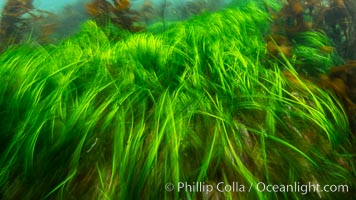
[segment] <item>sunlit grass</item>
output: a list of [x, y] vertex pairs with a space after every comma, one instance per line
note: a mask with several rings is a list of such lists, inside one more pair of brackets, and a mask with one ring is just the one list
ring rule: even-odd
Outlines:
[[[228, 9], [217, 13], [207, 14], [174, 25], [165, 32], [131, 34], [123, 32], [119, 41], [112, 40], [91, 21], [84, 24], [81, 32], [57, 46], [42, 47], [34, 44], [8, 50], [1, 55], [0, 77], [4, 84], [0, 89], [0, 109], [1, 120], [0, 195], [5, 199], [191, 199], [207, 198], [206, 194], [199, 192], [179, 191], [165, 192], [165, 183], [172, 182], [177, 187], [177, 182], [203, 182], [215, 185], [222, 181], [229, 183], [236, 182], [247, 187], [258, 182], [269, 184], [286, 184], [314, 182], [320, 184], [354, 184], [355, 170], [352, 161], [355, 157], [342, 149], [349, 144], [347, 140], [349, 129], [346, 117], [337, 101], [311, 83], [301, 80], [289, 62], [284, 65], [264, 62], [266, 52], [263, 34], [269, 22], [269, 15], [250, 4], [242, 10]], [[253, 188], [250, 192], [209, 194], [217, 195], [222, 199], [268, 199], [283, 198], [300, 199], [304, 197], [299, 193], [262, 193]], [[343, 193], [310, 193], [308, 198], [331, 198], [344, 197]], [[316, 56], [312, 51], [305, 55], [311, 60]], [[292, 76], [286, 78], [281, 69], [287, 70]]]

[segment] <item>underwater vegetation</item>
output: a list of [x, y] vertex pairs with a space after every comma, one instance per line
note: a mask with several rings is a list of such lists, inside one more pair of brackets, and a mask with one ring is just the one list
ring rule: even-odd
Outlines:
[[[356, 101], [351, 100], [355, 89], [355, 85], [352, 81], [355, 77], [355, 67], [356, 51], [353, 49], [356, 44], [356, 26], [354, 22], [356, 19], [356, 5], [355, 1], [349, 0], [332, 0], [328, 1], [312, 0], [289, 0], [285, 3], [279, 4], [273, 1], [266, 1], [267, 9], [273, 20], [269, 35], [265, 36], [267, 44], [267, 50], [272, 58], [276, 58], [282, 60], [286, 58], [290, 61], [299, 74], [316, 83], [321, 87], [337, 95], [343, 104], [348, 114], [353, 133], [356, 133], [356, 114], [355, 109], [356, 105]], [[339, 75], [335, 78], [335, 71]], [[309, 57], [312, 53], [315, 57]]]
[[83, 21], [88, 19], [89, 15], [86, 11], [83, 5], [83, 0], [78, 0], [77, 3], [65, 6], [60, 13], [52, 13], [48, 11], [35, 8], [33, 4], [33, 0], [7, 0], [1, 14], [0, 25], [0, 52], [4, 51], [7, 47], [18, 44], [20, 45], [29, 41], [35, 41], [41, 44], [46, 44], [57, 43], [62, 39], [67, 37], [72, 33], [78, 31], [80, 25]]
[[268, 9], [274, 20], [272, 27], [272, 32], [282, 34], [288, 36], [289, 39], [293, 40], [293, 36], [302, 32], [313, 30], [322, 30], [331, 39], [339, 54], [346, 60], [356, 60], [356, 54], [353, 47], [356, 45], [356, 26], [354, 22], [356, 19], [356, 2], [353, 0], [329, 0], [325, 1], [321, 0], [287, 0], [287, 4], [282, 4], [282, 8], [269, 6]]
[[93, 16], [98, 23], [105, 25], [109, 22], [115, 25], [128, 30], [135, 31], [139, 30], [139, 27], [134, 27], [134, 23], [137, 19], [138, 13], [130, 9], [130, 0], [114, 0], [110, 2], [106, 0], [92, 0], [92, 2], [87, 4], [87, 10], [89, 14]]
[[[279, 57], [281, 53], [288, 58], [298, 60], [293, 66], [300, 72], [310, 75], [314, 77], [318, 74], [326, 72], [329, 68], [342, 65], [346, 62], [352, 62], [356, 59], [354, 49], [356, 36], [355, 17], [356, 5], [354, 1], [345, 0], [332, 0], [328, 1], [310, 0], [288, 0], [286, 4], [282, 4], [278, 6], [266, 6], [273, 19], [270, 34], [266, 37], [267, 45], [267, 49], [272, 56]], [[311, 58], [306, 55], [314, 51], [318, 56]]]
[[330, 69], [327, 74], [320, 75], [319, 84], [320, 87], [328, 90], [333, 92], [338, 98], [344, 106], [349, 119], [350, 125], [353, 135], [355, 135], [356, 131], [356, 85], [355, 79], [356, 71], [356, 61], [351, 61], [353, 62], [348, 62], [344, 65], [335, 67]]
[[[0, 128], [0, 199], [206, 199], [351, 199], [356, 195], [355, 134], [352, 126], [355, 100], [355, 62], [345, 62], [337, 51], [333, 40], [323, 31], [310, 29], [291, 34], [273, 29], [273, 16], [265, 4], [257, 2], [234, 6], [215, 12], [205, 12], [182, 22], [174, 22], [164, 29], [155, 24], [137, 32], [130, 29], [135, 23], [116, 21], [117, 27], [107, 27], [98, 19], [89, 20], [83, 23], [79, 32], [67, 39], [48, 45], [29, 40], [23, 43], [7, 47], [0, 55]], [[333, 192], [274, 192], [260, 191], [261, 183], [275, 185], [346, 185], [348, 190]], [[238, 191], [232, 192], [206, 191], [183, 188], [177, 189], [180, 183], [193, 185], [200, 183], [217, 187], [222, 181], [224, 185], [238, 183]], [[126, 1], [117, 1], [109, 10], [115, 14], [98, 13], [115, 19], [119, 18], [121, 12], [131, 12]], [[89, 3], [87, 9], [108, 9], [95, 6], [91, 8]], [[175, 187], [173, 191], [169, 191], [170, 182]], [[282, 10], [284, 4], [277, 4]]]
[[208, 0], [182, 1], [162, 0], [158, 1], [152, 0], [143, 0], [139, 7], [133, 8], [132, 9], [130, 0], [114, 0], [110, 1], [106, 0], [93, 0], [85, 6], [89, 14], [97, 23], [103, 27], [111, 26], [112, 25], [120, 27], [133, 32], [142, 31], [148, 26], [154, 23], [160, 22], [164, 31], [167, 27], [167, 23], [180, 20], [185, 20], [192, 16], [198, 15], [205, 12], [215, 11], [226, 5], [223, 0]]
[[[58, 42], [79, 30], [80, 24], [89, 19], [94, 20], [101, 28], [105, 29], [109, 28], [114, 29], [118, 27], [134, 32], [143, 31], [149, 25], [158, 21], [163, 22], [163, 29], [166, 29], [166, 23], [173, 21], [186, 19], [191, 16], [200, 14], [204, 12], [217, 10], [225, 5], [223, 0], [189, 1], [176, 2], [168, 0], [163, 0], [159, 2], [147, 0], [143, 1], [137, 6], [132, 8], [130, 0], [78, 0], [74, 3], [66, 5], [59, 13], [55, 13], [39, 9], [35, 7], [32, 0], [6, 0], [5, 5], [1, 13], [0, 24], [0, 52], [12, 45], [18, 44], [22, 44], [29, 40], [34, 40], [41, 44], [52, 44]], [[112, 36], [108, 36], [112, 39], [117, 37], [116, 35]]]
[[21, 42], [19, 41], [23, 39], [21, 33], [23, 31], [29, 31], [28, 23], [28, 19], [24, 18], [24, 14], [30, 14], [30, 16], [33, 16], [31, 12], [32, 12], [34, 8], [32, 4], [32, 0], [28, 0], [26, 1], [7, 1], [1, 14], [2, 14], [0, 24], [0, 49], [3, 49], [5, 46]]

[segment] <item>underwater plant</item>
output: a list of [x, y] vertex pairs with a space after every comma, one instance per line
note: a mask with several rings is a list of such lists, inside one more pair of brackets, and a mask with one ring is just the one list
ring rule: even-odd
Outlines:
[[1, 14], [0, 27], [0, 51], [10, 44], [18, 43], [24, 39], [23, 32], [29, 31], [29, 25], [30, 19], [23, 17], [27, 14], [33, 16], [31, 13], [34, 8], [32, 4], [33, 0], [27, 0], [23, 1], [17, 0], [11, 0], [13, 1], [8, 0], [5, 5], [3, 9]]
[[105, 27], [106, 25], [110, 23], [122, 28], [132, 31], [138, 31], [142, 29], [142, 27], [138, 27], [133, 24], [138, 18], [138, 13], [130, 9], [130, 0], [114, 0], [110, 2], [106, 0], [93, 0], [86, 5], [88, 13], [93, 16], [95, 21], [99, 24]]
[[[345, 109], [348, 113], [350, 123], [355, 124], [354, 102], [350, 101], [348, 96], [352, 87], [347, 80], [352, 80], [355, 75], [352, 72], [352, 67], [344, 67], [351, 65], [344, 62], [353, 63], [355, 52], [353, 48], [355, 45], [355, 22], [354, 24], [356, 6], [355, 2], [347, 0], [332, 0], [328, 1], [312, 0], [289, 0], [281, 7], [275, 5], [279, 4], [266, 3], [266, 7], [273, 19], [272, 26], [269, 34], [265, 37], [267, 44], [267, 51], [269, 56], [282, 62], [286, 59], [290, 62], [292, 62], [295, 69], [304, 76], [330, 91], [337, 94], [339, 100], [343, 102]], [[343, 77], [347, 76], [349, 78], [335, 79], [329, 70], [343, 74]], [[315, 57], [309, 57], [312, 53]]]
[[273, 8], [270, 6], [274, 4], [267, 4], [267, 8], [274, 19], [273, 25], [270, 30], [275, 34], [280, 34], [285, 35], [292, 40], [295, 35], [302, 32], [316, 30], [320, 30], [325, 33], [333, 43], [339, 54], [342, 57], [347, 60], [351, 60], [356, 59], [355, 54], [354, 47], [356, 43], [355, 35], [356, 33], [356, 26], [354, 22], [356, 19], [356, 3], [352, 0], [328, 0], [324, 1], [320, 0], [288, 0], [281, 8], [277, 6]]
[[89, 19], [89, 15], [86, 9], [85, 4], [86, 0], [79, 0], [75, 3], [69, 4], [60, 9], [55, 13], [50, 13], [48, 17], [44, 17], [35, 24], [34, 32], [35, 36], [31, 39], [43, 44], [59, 43], [63, 39], [67, 38], [73, 34], [79, 31], [82, 23]]
[[[309, 31], [296, 34], [294, 38], [294, 54], [296, 57], [297, 62], [295, 67], [301, 72], [303, 72], [311, 77], [316, 77], [320, 74], [326, 73], [331, 67], [338, 66], [343, 64], [343, 60], [338, 54], [334, 46], [325, 33], [318, 31]], [[314, 56], [312, 59], [309, 55], [314, 54]]]
[[353, 23], [356, 19], [355, 11], [356, 7], [355, 1], [349, 0], [330, 0], [328, 6], [322, 9], [321, 14], [316, 22], [315, 22], [317, 27], [323, 29], [327, 33], [329, 37], [333, 39], [337, 46], [339, 53], [346, 59], [356, 59], [355, 54], [353, 48], [355, 44], [355, 38], [356, 34], [355, 23]]
[[328, 90], [334, 93], [340, 100], [344, 106], [346, 112], [348, 116], [349, 121], [353, 136], [356, 136], [356, 78], [355, 80], [356, 72], [356, 63], [355, 61], [349, 62], [341, 66], [337, 66], [330, 69], [327, 74], [322, 74], [319, 80], [320, 87]]
[[[248, 4], [242, 7], [225, 9], [214, 13], [206, 13], [172, 25], [165, 31], [132, 33], [125, 29], [116, 29], [119, 40], [112, 40], [101, 25], [93, 21], [86, 21], [79, 33], [57, 45], [42, 46], [34, 43], [9, 48], [0, 55], [0, 78], [3, 82], [0, 91], [0, 198], [5, 199], [246, 199], [338, 199], [351, 199], [355, 194], [355, 157], [348, 120], [339, 100], [309, 81], [299, 77], [292, 61], [273, 59], [266, 61], [267, 43], [264, 39], [271, 20], [267, 12], [254, 4]], [[329, 184], [345, 186], [345, 190], [336, 192], [307, 192], [303, 191], [275, 192], [260, 191], [263, 184], [274, 185], [297, 185], [318, 184], [322, 186]], [[235, 185], [239, 191], [218, 192], [218, 186]], [[310, 33], [301, 39], [295, 41], [295, 46], [304, 39], [324, 38], [318, 33]], [[215, 187], [214, 191], [208, 192], [196, 189], [198, 183]], [[311, 51], [302, 58], [306, 60], [319, 55], [316, 51]]]
[[35, 7], [32, 0], [7, 0], [1, 14], [2, 16], [0, 22], [0, 52], [13, 45], [20, 45], [30, 41], [42, 44], [57, 43], [62, 39], [67, 37], [71, 34], [79, 29], [79, 24], [88, 19], [86, 11], [82, 1], [79, 1], [75, 4], [69, 5], [63, 8], [64, 9], [56, 14], [45, 10], [41, 10]]

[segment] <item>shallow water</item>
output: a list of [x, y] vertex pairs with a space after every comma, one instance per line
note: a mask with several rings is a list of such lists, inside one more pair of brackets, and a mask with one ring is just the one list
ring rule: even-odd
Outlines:
[[[99, 9], [99, 3], [86, 5], [76, 4], [55, 14], [31, 9], [32, 15], [13, 12], [2, 20], [0, 43], [0, 146], [0, 199], [154, 199], [320, 199], [352, 199], [356, 194], [355, 167], [356, 103], [356, 66], [353, 45], [355, 7], [330, 6], [326, 9], [292, 0], [289, 5], [275, 4], [279, 1], [239, 1], [228, 9], [220, 10], [216, 0], [166, 5], [162, 11], [160, 4], [149, 3], [142, 8], [134, 1], [137, 13], [125, 5]], [[350, 190], [330, 193], [317, 191], [267, 192], [259, 191], [264, 184], [275, 185], [346, 185]], [[43, 8], [51, 12], [62, 7], [42, 3]], [[221, 185], [233, 186], [235, 191], [221, 192]], [[206, 193], [203, 188], [195, 189], [196, 185], [204, 185], [216, 191]]]

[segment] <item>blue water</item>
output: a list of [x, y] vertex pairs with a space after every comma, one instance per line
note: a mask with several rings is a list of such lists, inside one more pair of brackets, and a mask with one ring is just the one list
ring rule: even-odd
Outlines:
[[[90, 2], [92, 0], [34, 0], [33, 3], [33, 5], [37, 8], [42, 10], [46, 10], [52, 12], [57, 12], [61, 11], [63, 7], [69, 4], [75, 4], [79, 2], [83, 2], [84, 5], [86, 2]], [[167, 0], [167, 2], [172, 2], [177, 3], [189, 1], [196, 1], [194, 0]], [[132, 5], [137, 5], [141, 4], [144, 0], [131, 0]], [[2, 10], [7, 0], [0, 0], [0, 10]], [[159, 3], [165, 1], [163, 0], [150, 0], [150, 2], [159, 4]], [[230, 0], [224, 0], [225, 3], [232, 1]], [[110, 1], [112, 0], [108, 0]], [[197, 1], [199, 0], [195, 0]]]
[[45, 10], [53, 12], [57, 12], [59, 10], [57, 9], [61, 9], [66, 5], [71, 4], [79, 2], [81, 2], [85, 3], [91, 1], [89, 0], [35, 0], [34, 2], [34, 6], [39, 9]]
[[[69, 4], [74, 4], [79, 2], [83, 2], [84, 5], [86, 2], [90, 2], [92, 0], [34, 0], [34, 2], [33, 3], [36, 8], [43, 10], [51, 11], [52, 12], [56, 12], [60, 11], [63, 7]], [[0, 0], [0, 10], [2, 10], [7, 0]], [[134, 4], [143, 2], [143, 0], [132, 0], [133, 5]], [[151, 0], [151, 2], [155, 2], [158, 3], [164, 0]], [[182, 1], [183, 2], [188, 0], [176, 0], [176, 2]]]
[[[43, 10], [51, 11], [52, 12], [56, 12], [60, 10], [66, 5], [75, 3], [79, 2], [83, 2], [84, 3], [89, 1], [91, 0], [34, 0], [33, 5], [37, 8]], [[0, 0], [0, 9], [2, 10], [7, 0]]]

